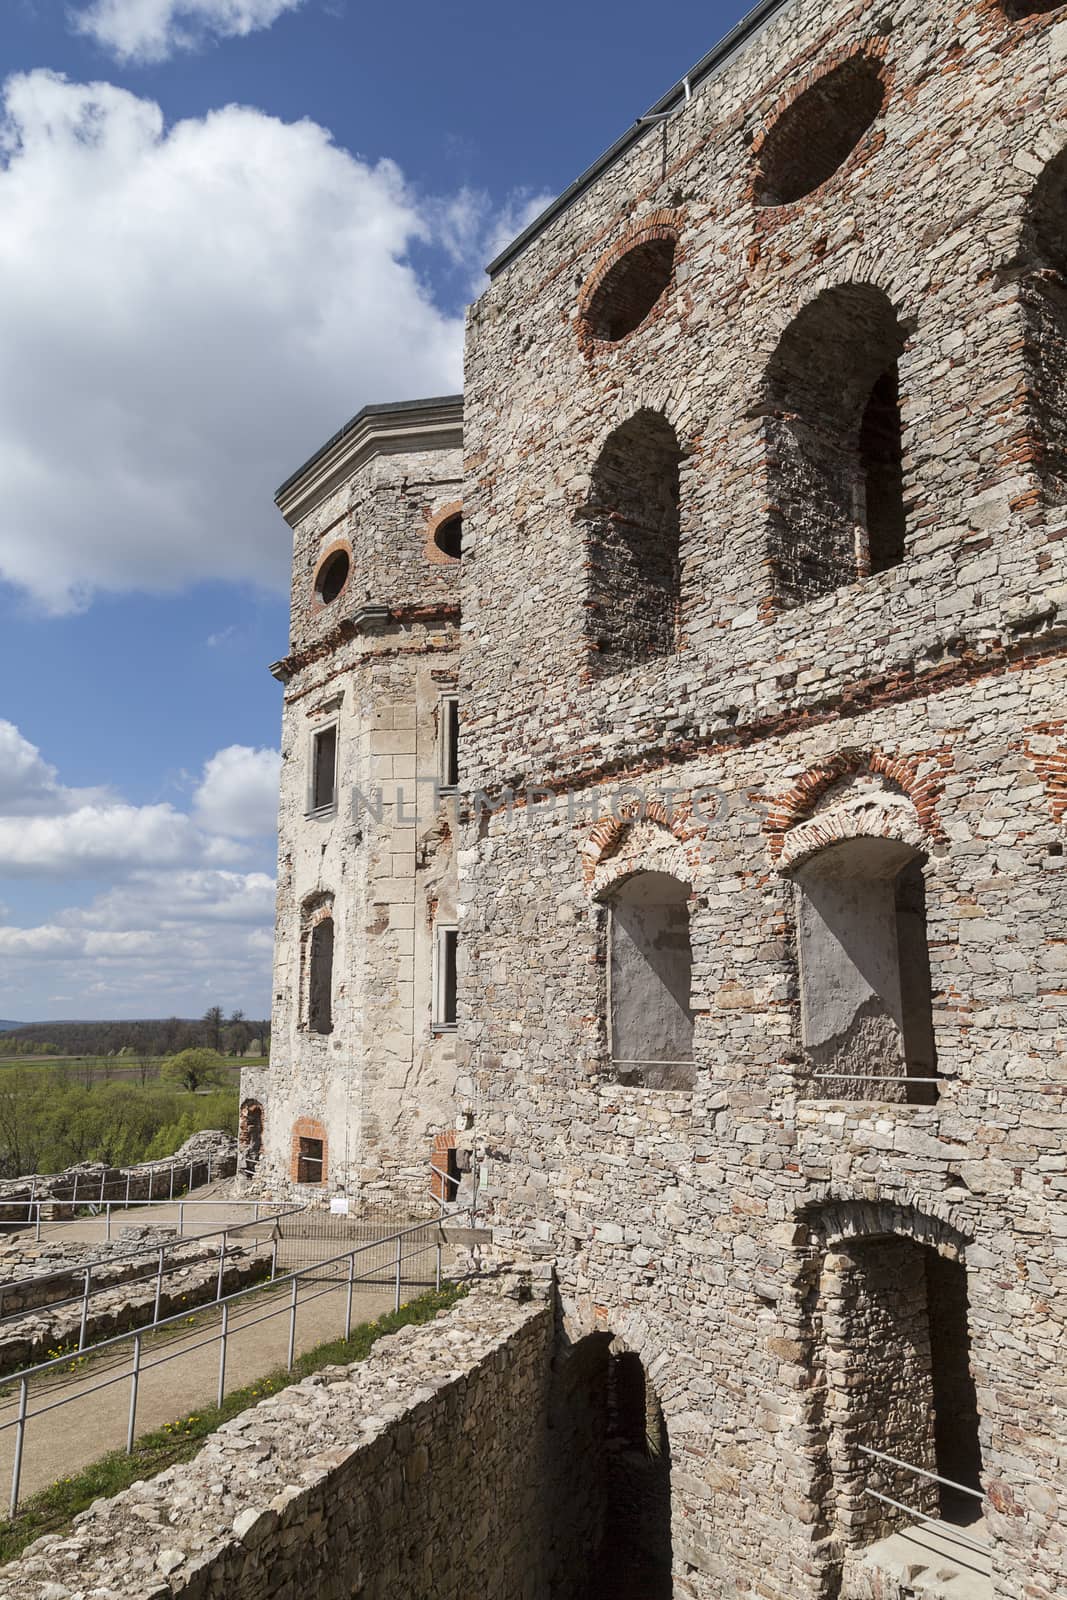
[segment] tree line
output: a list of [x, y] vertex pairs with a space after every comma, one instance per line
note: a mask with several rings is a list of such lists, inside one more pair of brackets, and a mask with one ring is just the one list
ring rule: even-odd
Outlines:
[[112, 1055], [147, 1059], [173, 1055], [189, 1048], [206, 1048], [231, 1057], [241, 1057], [258, 1045], [257, 1055], [269, 1052], [270, 1020], [249, 1019], [240, 1009], [227, 1014], [221, 1006], [213, 1006], [198, 1020], [176, 1018], [129, 1021], [69, 1021], [28, 1024], [0, 1035], [0, 1055], [17, 1056], [83, 1055], [104, 1057]]

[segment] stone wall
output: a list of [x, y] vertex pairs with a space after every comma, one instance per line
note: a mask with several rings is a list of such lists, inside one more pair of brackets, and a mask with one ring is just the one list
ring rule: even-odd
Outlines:
[[324, 1600], [373, 1595], [376, 1600], [462, 1600], [473, 1594], [496, 1600], [552, 1595], [567, 1600], [585, 1595], [599, 1529], [599, 1480], [591, 1468], [588, 1409], [581, 1392], [572, 1407], [553, 1406], [554, 1313], [545, 1299], [521, 1303], [477, 1286], [468, 1298], [431, 1325], [409, 1328], [378, 1342], [365, 1362], [330, 1369], [270, 1398], [224, 1426], [192, 1461], [93, 1506], [64, 1537], [44, 1537], [0, 1573], [2, 1600], [54, 1600], [98, 1590], [136, 1600], [208, 1600], [235, 1595], [254, 1600], [306, 1592]]
[[[1062, 410], [1046, 398], [1061, 391], [1053, 209], [1062, 219], [1067, 30], [1057, 7], [1018, 18], [997, 2], [794, 0], [587, 187], [504, 267], [469, 314], [461, 687], [467, 707], [461, 876], [460, 1092], [469, 1100], [497, 1237], [555, 1259], [569, 1335], [623, 1338], [654, 1377], [670, 1442], [675, 1592], [689, 1599], [830, 1600], [863, 1528], [856, 1457], [827, 1432], [871, 1374], [862, 1346], [838, 1348], [828, 1327], [829, 1267], [843, 1239], [891, 1240], [901, 1263], [918, 1246], [961, 1261], [997, 1600], [1053, 1600], [1067, 1592], [1067, 1428], [1062, 1383], [1067, 1185], [1063, 1113], [1067, 888], [1062, 795], [1067, 649]], [[664, 873], [689, 887], [695, 1087], [682, 1091], [621, 1082], [609, 1055], [607, 903], [637, 873]], [[588, 619], [607, 593], [599, 568], [632, 572], [589, 511], [605, 444], [651, 412], [672, 429], [680, 450], [677, 632], [671, 649], [644, 625], [609, 671]], [[821, 851], [873, 840], [918, 866], [924, 881], [878, 914], [908, 925], [925, 916], [928, 960], [881, 961], [806, 1035], [803, 1007], [831, 984], [817, 940], [802, 1006], [800, 880]], [[644, 319], [625, 329], [589, 318], [601, 285], [654, 231], [676, 241], [669, 276]], [[879, 1324], [872, 1277], [849, 1291], [886, 1348], [868, 1419], [880, 1426], [929, 1306]], [[936, 1455], [936, 1398], [960, 1387], [956, 1348], [898, 1433], [914, 1466]], [[920, 994], [905, 1003], [900, 983], [927, 990], [935, 1047], [930, 1098], [876, 1081], [930, 1054]], [[661, 526], [654, 498], [645, 515], [615, 506], [628, 528]], [[854, 969], [865, 951], [841, 929]], [[875, 1015], [879, 1039], [855, 1036]]]

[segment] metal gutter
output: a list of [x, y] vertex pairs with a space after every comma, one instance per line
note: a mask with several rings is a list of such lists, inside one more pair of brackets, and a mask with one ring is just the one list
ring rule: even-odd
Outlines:
[[489, 264], [485, 271], [493, 279], [599, 178], [622, 158], [648, 130], [648, 119], [658, 120], [686, 101], [689, 91], [705, 79], [721, 70], [750, 43], [791, 0], [759, 0], [758, 4], [683, 77], [618, 139]]

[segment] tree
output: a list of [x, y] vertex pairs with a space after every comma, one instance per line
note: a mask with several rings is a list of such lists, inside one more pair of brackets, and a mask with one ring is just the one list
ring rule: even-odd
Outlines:
[[216, 1054], [220, 1053], [222, 1045], [222, 1027], [224, 1016], [221, 1006], [215, 1005], [207, 1010], [204, 1015], [203, 1022], [207, 1031], [207, 1040], [210, 1047]]
[[202, 1087], [223, 1085], [228, 1081], [224, 1060], [214, 1051], [202, 1048], [193, 1048], [182, 1051], [165, 1061], [162, 1068], [162, 1076], [165, 1081], [179, 1084], [186, 1089], [193, 1092]]

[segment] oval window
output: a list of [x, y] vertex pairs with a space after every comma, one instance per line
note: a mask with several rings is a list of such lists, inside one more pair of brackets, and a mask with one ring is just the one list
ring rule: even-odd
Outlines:
[[435, 546], [443, 554], [453, 560], [460, 560], [462, 553], [462, 513], [456, 513], [443, 521], [436, 529], [433, 536]]
[[322, 605], [328, 605], [338, 597], [345, 586], [350, 572], [350, 557], [346, 550], [338, 550], [328, 557], [320, 569], [316, 579], [315, 592]]
[[768, 130], [760, 154], [760, 166], [755, 185], [755, 199], [763, 207], [792, 203], [820, 187], [845, 162], [883, 109], [886, 89], [878, 62], [859, 54], [821, 77], [794, 101]]
[[666, 291], [672, 279], [677, 240], [671, 237], [637, 243], [612, 266], [594, 291], [584, 318], [589, 333], [595, 338], [609, 342], [617, 342], [640, 326]]

